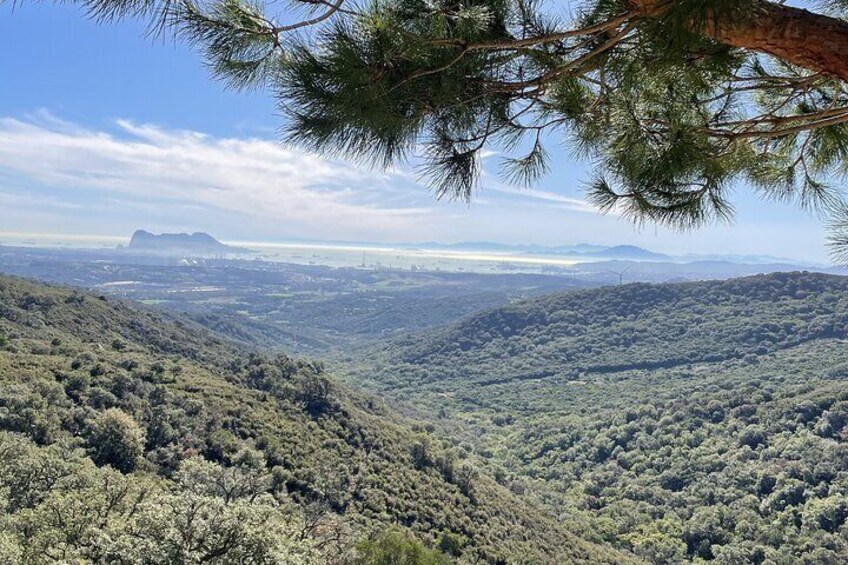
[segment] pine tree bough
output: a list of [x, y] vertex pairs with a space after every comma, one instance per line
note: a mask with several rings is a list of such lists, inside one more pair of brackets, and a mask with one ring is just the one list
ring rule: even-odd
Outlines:
[[[733, 47], [750, 50], [770, 55], [797, 66], [825, 75], [848, 81], [848, 21], [773, 2], [758, 0], [752, 8], [750, 18], [727, 20], [714, 17], [705, 24], [702, 31], [706, 36]], [[645, 17], [660, 17], [669, 4], [668, 0], [629, 0], [630, 10]]]
[[684, 229], [732, 217], [731, 188], [744, 184], [764, 196], [822, 212], [833, 228], [835, 249], [848, 260], [848, 209], [842, 188], [848, 163], [848, 0], [829, 0], [827, 15], [764, 0], [587, 0], [573, 21], [564, 21], [537, 0], [364, 0], [289, 0], [307, 11], [267, 13], [275, 7], [248, 0], [78, 0], [97, 18], [145, 14], [199, 48], [216, 78], [235, 88], [268, 88], [287, 117], [287, 140], [306, 149], [387, 167], [413, 159], [437, 196], [471, 199], [481, 180], [483, 150], [499, 152], [503, 179], [523, 186], [534, 182], [549, 169], [547, 145], [556, 135], [598, 164], [586, 198], [602, 211], [614, 211], [637, 222], [650, 221]]

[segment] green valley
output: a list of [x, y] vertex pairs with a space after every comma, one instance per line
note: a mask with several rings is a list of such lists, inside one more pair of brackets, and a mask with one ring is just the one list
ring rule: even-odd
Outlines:
[[183, 316], [80, 290], [0, 277], [0, 439], [1, 563], [57, 563], [79, 558], [94, 563], [284, 563], [393, 564], [405, 554], [415, 563], [596, 563], [837, 564], [848, 557], [848, 278], [813, 273], [782, 273], [723, 281], [656, 285], [634, 284], [541, 296], [470, 315], [450, 325], [350, 349], [324, 361], [292, 358], [266, 349], [267, 340], [232, 342]]
[[848, 0], [284, 0], [77, 0], [0, 2], [0, 74], [8, 84], [0, 93], [0, 565], [847, 565], [848, 542]]
[[410, 414], [431, 415], [446, 435], [458, 437], [488, 463], [488, 472], [513, 491], [540, 498], [571, 529], [596, 542], [605, 542], [655, 563], [843, 563], [848, 556], [848, 473], [846, 469], [848, 425], [848, 278], [798, 273], [678, 285], [629, 285], [543, 297], [482, 313], [450, 326], [370, 352], [350, 379], [405, 402]]
[[[458, 558], [463, 562], [515, 563], [620, 563], [632, 560], [622, 554], [584, 541], [569, 533], [527, 499], [509, 491], [477, 469], [472, 454], [429, 437], [425, 428], [413, 429], [377, 399], [351, 391], [325, 373], [321, 363], [260, 355], [223, 341], [187, 321], [168, 319], [147, 309], [74, 290], [1, 277], [0, 282], [0, 332], [5, 337], [0, 359], [0, 563], [357, 563], [386, 543], [422, 544], [438, 548], [439, 559]], [[392, 527], [403, 528], [393, 538], [372, 537]]]

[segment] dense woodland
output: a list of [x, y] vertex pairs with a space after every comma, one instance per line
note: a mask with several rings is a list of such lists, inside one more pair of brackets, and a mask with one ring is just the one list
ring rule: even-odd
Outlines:
[[789, 564], [835, 564], [848, 562], [848, 347], [848, 278], [798, 273], [769, 275], [729, 281], [657, 286], [637, 284], [557, 295], [523, 302], [471, 317], [451, 327], [395, 342], [381, 351], [371, 351], [351, 377], [406, 402], [411, 413], [432, 415], [446, 435], [461, 437], [487, 465], [487, 472], [515, 492], [538, 497], [571, 529], [590, 539], [628, 550], [652, 563]]
[[[432, 330], [449, 320], [422, 293], [405, 295], [420, 323], [410, 323], [396, 292], [369, 296], [307, 294], [303, 309], [279, 307], [283, 292], [247, 291], [249, 308], [197, 313], [212, 334], [185, 318], [172, 318], [82, 292], [0, 277], [0, 565], [24, 563], [430, 565], [448, 563], [823, 565], [848, 564], [848, 278], [801, 273], [682, 285], [636, 284], [521, 301]], [[637, 222], [684, 230], [734, 218], [734, 188], [749, 187], [758, 197], [817, 211], [827, 220], [834, 259], [848, 261], [848, 208], [839, 178], [848, 160], [848, 0], [796, 3], [773, 0], [596, 0], [549, 8], [533, 0], [479, 2], [295, 0], [293, 13], [276, 4], [231, 0], [71, 0], [97, 22], [133, 17], [198, 50], [212, 75], [232, 90], [267, 90], [279, 103], [285, 139], [300, 149], [393, 170], [413, 163], [436, 196], [470, 201], [489, 172], [480, 164], [488, 151], [498, 155], [500, 179], [513, 186], [531, 186], [556, 163], [545, 147], [562, 142], [595, 167], [585, 191], [589, 206]], [[221, 337], [239, 332], [242, 342], [287, 340], [311, 351], [334, 343], [345, 349], [404, 330], [423, 332], [347, 353], [337, 370], [371, 395], [340, 383], [318, 362], [256, 352]], [[472, 296], [482, 308], [504, 303], [514, 296], [454, 293], [453, 312]], [[241, 326], [233, 313], [261, 319]]]
[[577, 377], [583, 374], [610, 373], [632, 369], [667, 368], [697, 362], [718, 362], [753, 355], [762, 355], [816, 339], [841, 338], [848, 334], [848, 279], [820, 274], [778, 274], [716, 282], [654, 285], [638, 284], [546, 296], [479, 314], [452, 326], [398, 342], [388, 351], [394, 360], [421, 369], [414, 376], [407, 373], [397, 378], [413, 382], [457, 379], [481, 384], [562, 375]]
[[379, 394], [355, 392], [319, 362], [259, 353], [207, 332], [190, 321], [98, 295], [3, 276], [0, 287], [0, 563], [242, 563], [434, 564], [451, 563], [714, 563], [724, 565], [842, 564], [848, 560], [848, 309], [848, 278], [796, 272], [725, 281], [669, 285], [636, 284], [532, 299], [468, 317], [454, 325], [359, 352], [339, 366], [347, 380]]
[[474, 563], [627, 563], [631, 557], [577, 539], [526, 499], [479, 472], [468, 450], [443, 444], [421, 427], [414, 430], [376, 399], [353, 393], [325, 373], [321, 363], [258, 355], [216, 338], [188, 322], [173, 321], [144, 309], [81, 292], [1, 277], [0, 288], [0, 486], [0, 563], [327, 563], [386, 563], [386, 555], [409, 555], [408, 563], [446, 563], [452, 560]]

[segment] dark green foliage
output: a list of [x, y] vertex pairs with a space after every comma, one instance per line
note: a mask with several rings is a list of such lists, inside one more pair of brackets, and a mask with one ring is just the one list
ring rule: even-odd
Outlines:
[[695, 362], [718, 362], [768, 354], [812, 340], [848, 337], [848, 279], [818, 274], [776, 274], [766, 276], [717, 282], [664, 285], [637, 284], [556, 295], [520, 303], [468, 318], [461, 323], [407, 341], [399, 340], [388, 351], [392, 365], [406, 367], [406, 372], [386, 377], [400, 380], [395, 385], [457, 380], [489, 387], [515, 380], [578, 379], [583, 375], [613, 373], [626, 370], [682, 367]]
[[[422, 438], [379, 400], [356, 394], [324, 372], [322, 363], [259, 355], [219, 340], [189, 324], [114, 300], [103, 301], [80, 292], [0, 276], [0, 320], [14, 350], [0, 355], [0, 431], [21, 434], [40, 454], [69, 450], [75, 462], [68, 483], [50, 495], [76, 508], [78, 497], [92, 496], [91, 513], [99, 512], [100, 478], [122, 476], [115, 485], [130, 485], [129, 497], [149, 479], [157, 492], [180, 497], [201, 497], [204, 509], [197, 517], [218, 517], [225, 523], [203, 522], [210, 546], [227, 541], [221, 537], [229, 530], [240, 536], [233, 553], [212, 563], [279, 563], [244, 552], [285, 545], [287, 551], [320, 549], [321, 557], [304, 563], [351, 563], [355, 540], [398, 525], [434, 547], [440, 537], [451, 536], [448, 547], [461, 552], [461, 559], [484, 562], [510, 561], [517, 555], [539, 563], [628, 563], [630, 558], [621, 553], [584, 542], [564, 530], [546, 514], [476, 470], [476, 462], [465, 452], [452, 450], [435, 438], [429, 438], [429, 455], [437, 466], [415, 466], [411, 447]], [[166, 512], [157, 519], [162, 529], [115, 517], [108, 522], [116, 531], [113, 541], [128, 533], [122, 524], [144, 530], [144, 543], [164, 552], [188, 502], [169, 500], [145, 508], [151, 512]], [[83, 537], [67, 541], [68, 555], [93, 562], [110, 562], [92, 551], [96, 548], [117, 546], [93, 541], [92, 515], [86, 510], [73, 514], [86, 522]], [[6, 491], [0, 483], [0, 526], [27, 518], [3, 506]], [[156, 553], [148, 563], [174, 563], [199, 558]], [[44, 523], [37, 532], [48, 546], [58, 526]], [[26, 529], [21, 525], [11, 544], [20, 550]], [[287, 535], [291, 527], [302, 533], [306, 549]], [[266, 531], [260, 524], [272, 518], [273, 528]], [[110, 346], [118, 338], [126, 346], [117, 349]], [[37, 511], [49, 515], [49, 505]]]
[[122, 472], [127, 473], [133, 471], [142, 455], [145, 442], [144, 433], [132, 417], [117, 408], [110, 408], [101, 413], [94, 421], [87, 440], [91, 450], [91, 458], [97, 465], [108, 465]]
[[457, 557], [461, 556], [465, 545], [465, 541], [461, 537], [449, 532], [445, 532], [439, 537], [438, 544], [438, 549], [446, 555], [449, 556]]
[[[638, 284], [564, 294], [523, 302], [475, 316], [442, 331], [396, 342], [381, 352], [369, 351], [369, 360], [352, 378], [414, 407], [416, 413], [439, 414], [440, 430], [469, 442], [501, 485], [541, 498], [569, 527], [591, 540], [613, 544], [654, 563], [793, 564], [844, 563], [848, 558], [845, 534], [848, 497], [848, 385], [846, 335], [848, 317], [848, 278], [797, 273], [762, 276], [728, 281], [655, 286]], [[414, 451], [420, 465], [433, 465], [423, 442]]]
[[373, 540], [362, 541], [357, 545], [360, 555], [356, 561], [357, 565], [446, 565], [450, 562], [446, 556], [423, 546], [421, 542], [411, 537], [406, 533], [400, 530], [390, 529]]
[[329, 380], [320, 376], [308, 376], [300, 381], [297, 392], [297, 400], [302, 403], [307, 413], [314, 418], [328, 413], [334, 410], [335, 406], [331, 394], [331, 384]]

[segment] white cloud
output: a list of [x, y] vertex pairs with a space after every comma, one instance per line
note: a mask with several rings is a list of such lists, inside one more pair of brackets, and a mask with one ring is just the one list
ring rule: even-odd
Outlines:
[[[434, 199], [432, 192], [417, 182], [413, 167], [376, 171], [288, 148], [268, 139], [242, 137], [223, 137], [124, 120], [96, 128], [64, 121], [46, 112], [20, 117], [0, 118], [0, 231], [126, 235], [136, 228], [175, 231], [202, 230], [227, 239], [261, 240], [299, 238], [374, 241], [453, 241], [472, 240], [556, 244], [584, 242], [615, 244], [624, 241], [652, 245], [657, 238], [647, 233], [634, 233], [633, 227], [614, 216], [601, 217], [582, 198], [548, 189], [518, 189], [501, 183], [492, 173], [484, 172], [482, 188], [471, 204]], [[566, 190], [575, 182], [565, 175], [556, 182]], [[681, 236], [667, 237], [660, 229], [660, 238], [680, 244]]]
[[546, 203], [553, 204], [570, 211], [597, 213], [598, 209], [594, 207], [582, 199], [564, 196], [554, 192], [536, 189], [524, 188], [515, 188], [503, 185], [496, 185], [488, 188], [491, 190], [516, 197], [522, 197], [542, 201]]
[[[175, 130], [124, 120], [117, 121], [112, 131], [98, 131], [60, 120], [45, 111], [24, 119], [0, 118], [0, 170], [64, 192], [68, 202], [73, 202], [87, 191], [119, 200], [124, 204], [194, 207], [245, 216], [267, 224], [289, 225], [301, 230], [307, 225], [315, 233], [324, 228], [330, 233], [401, 230], [425, 221], [433, 207], [427, 198], [415, 198], [415, 189], [404, 175], [368, 173], [346, 163], [330, 160], [282, 146], [272, 141], [252, 138], [217, 138], [199, 132]], [[397, 183], [405, 184], [409, 192], [404, 200], [397, 197]]]

